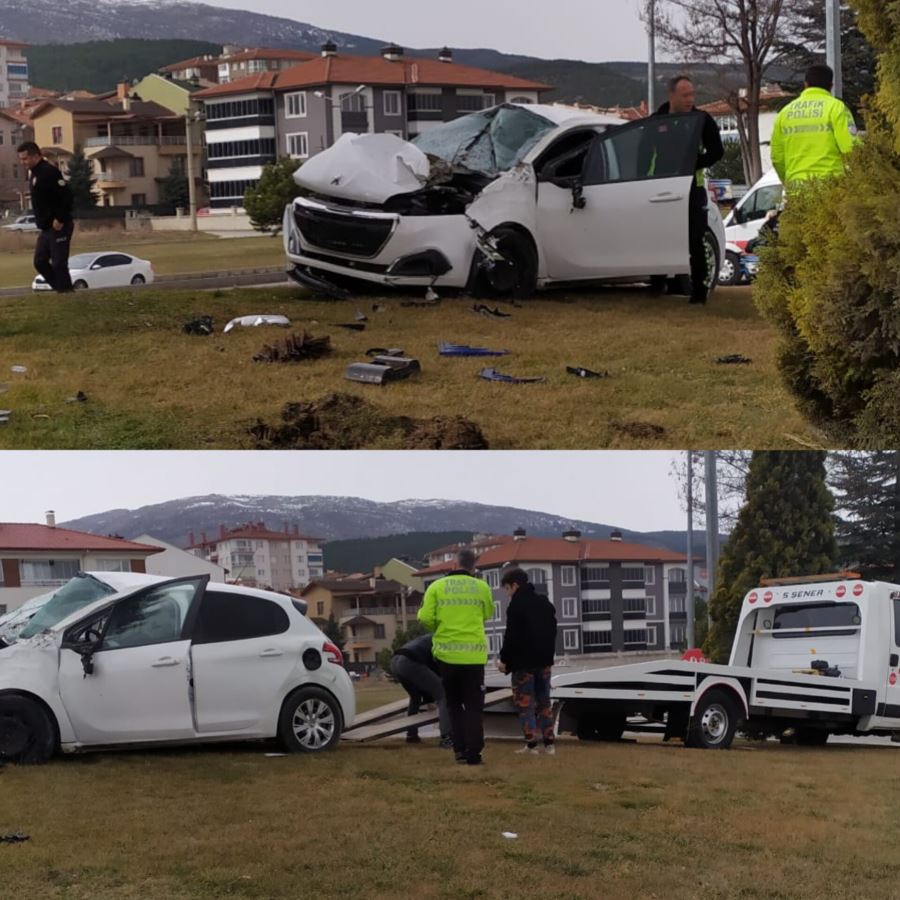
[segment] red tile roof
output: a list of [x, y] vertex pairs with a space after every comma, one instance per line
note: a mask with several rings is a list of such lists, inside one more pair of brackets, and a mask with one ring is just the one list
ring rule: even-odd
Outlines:
[[320, 542], [324, 539], [299, 533], [280, 531], [274, 531], [267, 528], [261, 523], [242, 526], [228, 530], [204, 541], [189, 544], [186, 549], [191, 549], [214, 545], [233, 539], [247, 539], [277, 541], [304, 540], [311, 542]]
[[394, 61], [382, 57], [338, 56], [316, 58], [280, 72], [260, 73], [271, 77], [271, 84], [265, 85], [259, 81], [259, 76], [252, 76], [200, 92], [196, 96], [208, 97], [242, 93], [262, 89], [286, 90], [332, 84], [398, 86], [443, 86], [541, 91], [552, 90], [550, 86], [503, 73], [451, 63], [445, 63], [435, 59], [405, 58]]
[[305, 61], [317, 58], [318, 54], [313, 52], [288, 49], [266, 48], [250, 48], [228, 56], [198, 56], [184, 60], [162, 67], [159, 71], [168, 72], [173, 72], [191, 68], [210, 67], [216, 67], [220, 64], [261, 59], [268, 60], [288, 60]]
[[0, 44], [12, 48], [25, 49], [30, 46], [24, 43], [2, 39], [0, 39]]
[[[785, 91], [779, 86], [772, 86], [761, 89], [760, 104], [762, 110], [778, 109], [788, 101], [794, 99], [796, 95]], [[735, 114], [735, 109], [728, 100], [723, 99], [702, 106], [699, 108], [713, 116], [730, 116]], [[747, 100], [741, 97], [738, 101], [742, 109], [746, 108]]]
[[162, 552], [164, 548], [148, 545], [111, 537], [105, 537], [58, 527], [29, 523], [0, 523], [0, 551], [18, 551], [22, 550], [41, 551], [80, 551], [78, 550], [143, 553], [147, 555]]
[[584, 539], [572, 542], [562, 539], [527, 538], [488, 551], [480, 556], [477, 563], [479, 569], [491, 568], [509, 563], [530, 562], [591, 562], [595, 561], [676, 562], [686, 562], [686, 556], [668, 550], [635, 543], [593, 539]]
[[212, 97], [248, 93], [258, 91], [273, 90], [280, 72], [269, 71], [247, 76], [229, 83], [221, 84], [196, 92], [193, 97], [202, 99]]

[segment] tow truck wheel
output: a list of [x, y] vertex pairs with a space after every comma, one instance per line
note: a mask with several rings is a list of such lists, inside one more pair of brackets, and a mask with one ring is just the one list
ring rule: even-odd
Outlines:
[[488, 295], [495, 298], [527, 298], [533, 296], [537, 287], [538, 262], [536, 252], [532, 243], [525, 235], [513, 228], [506, 226], [500, 226], [489, 233], [499, 251], [504, 257], [506, 261], [490, 264], [482, 259], [475, 261], [479, 271], [476, 283], [476, 293]]
[[626, 720], [625, 715], [605, 715], [594, 713], [580, 715], [578, 719], [576, 735], [581, 740], [608, 742], [616, 742], [620, 740], [625, 728]]
[[0, 696], [0, 762], [13, 762], [23, 764], [40, 764], [49, 761], [56, 748], [56, 736], [54, 726], [44, 709], [36, 702], [26, 697], [12, 694]]
[[701, 698], [690, 721], [685, 742], [687, 746], [699, 749], [726, 749], [731, 746], [738, 723], [738, 711], [736, 703], [728, 693], [718, 690], [711, 690]]

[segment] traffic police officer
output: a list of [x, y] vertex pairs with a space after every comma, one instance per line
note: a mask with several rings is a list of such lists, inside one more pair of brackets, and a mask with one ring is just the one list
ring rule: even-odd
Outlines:
[[851, 152], [857, 140], [857, 130], [852, 114], [846, 105], [831, 94], [834, 83], [834, 72], [829, 66], [819, 64], [810, 68], [805, 77], [805, 89], [798, 98], [782, 109], [775, 123], [771, 144], [771, 152], [773, 165], [785, 186], [813, 179], [844, 174], [844, 157]]
[[433, 634], [432, 652], [440, 667], [445, 695], [450, 714], [454, 750], [457, 762], [472, 765], [480, 764], [484, 740], [482, 715], [484, 698], [484, 670], [488, 655], [484, 622], [494, 615], [493, 593], [486, 582], [473, 576], [476, 558], [471, 550], [465, 549], [457, 555], [458, 569], [430, 585], [426, 591], [417, 619]]
[[60, 293], [69, 292], [73, 289], [68, 266], [71, 239], [74, 228], [72, 213], [73, 205], [72, 193], [60, 170], [43, 157], [39, 148], [34, 142], [25, 142], [17, 148], [19, 159], [29, 171], [30, 196], [36, 224], [40, 231], [34, 252], [34, 267], [52, 289]]

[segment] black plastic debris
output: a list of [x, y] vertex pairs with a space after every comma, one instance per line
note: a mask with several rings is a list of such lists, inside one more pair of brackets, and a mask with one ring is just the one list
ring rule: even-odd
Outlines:
[[21, 832], [7, 833], [9, 834], [0, 835], [0, 843], [5, 843], [12, 844], [25, 842], [31, 840], [30, 836]]
[[78, 391], [76, 394], [68, 398], [66, 402], [69, 403], [82, 403], [87, 402], [88, 398], [86, 394], [82, 391]]
[[752, 363], [752, 359], [746, 357], [740, 354], [732, 354], [726, 356], [718, 357], [715, 362], [720, 365], [747, 365]]
[[345, 372], [345, 377], [349, 380], [364, 383], [381, 385], [406, 379], [421, 372], [421, 367], [419, 361], [411, 358], [385, 355], [374, 357], [371, 362], [350, 364]]
[[545, 377], [533, 376], [514, 376], [502, 373], [493, 368], [484, 368], [479, 373], [479, 377], [484, 380], [512, 384], [542, 383], [546, 381]]
[[372, 311], [375, 312], [380, 312], [384, 310], [384, 306], [380, 304], [376, 303], [373, 303], [372, 307]]
[[405, 301], [400, 303], [401, 307], [408, 308], [424, 308], [440, 306], [441, 300], [436, 294], [434, 299], [428, 299], [420, 301]]
[[487, 348], [441, 342], [438, 346], [439, 352], [441, 356], [463, 357], [494, 357], [505, 356], [509, 354], [510, 350], [496, 350]]
[[507, 318], [512, 316], [512, 314], [501, 310], [497, 307], [491, 308], [483, 304], [476, 304], [472, 306], [472, 311], [481, 315], [498, 318]]
[[603, 379], [611, 377], [609, 371], [600, 372], [596, 372], [583, 367], [577, 367], [567, 366], [566, 369], [567, 373], [583, 379]]
[[182, 330], [185, 334], [209, 336], [214, 332], [213, 319], [211, 316], [202, 316], [183, 324]]
[[304, 331], [300, 334], [293, 334], [283, 341], [273, 345], [265, 345], [259, 353], [252, 358], [256, 362], [297, 362], [320, 358], [330, 353], [332, 349], [330, 341], [330, 336], [314, 337]]
[[404, 350], [401, 348], [389, 348], [373, 347], [366, 350], [365, 355], [370, 358], [380, 356], [403, 357], [406, 355]]
[[344, 328], [345, 329], [355, 331], [364, 331], [366, 327], [365, 322], [354, 322], [352, 323], [334, 323], [336, 327]]

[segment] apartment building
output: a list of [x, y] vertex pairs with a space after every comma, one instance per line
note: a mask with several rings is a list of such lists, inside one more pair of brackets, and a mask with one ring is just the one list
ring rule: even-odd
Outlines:
[[104, 537], [57, 527], [54, 512], [47, 512], [46, 524], [22, 523], [0, 523], [0, 614], [16, 609], [26, 601], [64, 584], [81, 571], [105, 571], [146, 572], [148, 558], [160, 552], [159, 547], [112, 537]]
[[479, 557], [483, 554], [513, 541], [514, 537], [510, 535], [475, 535], [471, 542], [458, 543], [444, 546], [431, 551], [427, 555], [428, 565], [416, 573], [422, 580], [426, 588], [432, 583], [457, 568], [457, 556], [461, 549], [470, 549]]
[[[137, 208], [160, 204], [160, 181], [173, 170], [186, 171], [187, 142], [184, 115], [157, 102], [133, 99], [130, 95], [131, 85], [121, 83], [115, 95], [88, 99], [53, 98], [43, 101], [31, 111], [35, 141], [47, 152], [63, 163], [72, 155], [76, 146], [81, 146], [94, 167], [99, 206]], [[192, 147], [196, 173], [202, 170], [202, 146], [199, 137]]]
[[305, 61], [316, 58], [316, 54], [306, 51], [277, 48], [243, 48], [227, 44], [220, 55], [204, 55], [185, 60], [163, 67], [159, 73], [183, 81], [199, 81], [211, 84], [225, 84], [252, 75], [268, 71], [277, 71], [289, 68]]
[[504, 102], [536, 103], [549, 86], [513, 76], [456, 64], [451, 51], [444, 49], [436, 60], [406, 57], [402, 48], [392, 45], [384, 48], [380, 57], [340, 55], [335, 44], [325, 44], [319, 57], [280, 71], [261, 71], [235, 81], [202, 90], [195, 96], [205, 104], [211, 207], [240, 206], [245, 191], [259, 180], [264, 165], [284, 156], [304, 160], [329, 147], [344, 133], [392, 133], [406, 139], [457, 117]]
[[230, 582], [288, 592], [303, 588], [311, 582], [323, 576], [323, 552], [321, 539], [302, 534], [297, 526], [284, 525], [283, 531], [274, 531], [267, 528], [264, 522], [256, 522], [230, 529], [220, 526], [218, 536], [209, 539], [203, 531], [198, 541], [193, 532], [189, 533], [187, 552], [225, 568]]
[[300, 594], [308, 602], [308, 615], [312, 618], [326, 621], [333, 616], [343, 635], [347, 660], [353, 663], [375, 663], [379, 651], [390, 646], [398, 631], [405, 628], [414, 621], [422, 600], [422, 593], [391, 579], [374, 577], [363, 578], [351, 577], [314, 580]]
[[26, 201], [28, 190], [26, 175], [19, 161], [16, 149], [18, 145], [24, 141], [33, 139], [33, 130], [28, 117], [17, 109], [0, 109], [0, 210], [21, 211], [27, 207]]
[[29, 73], [26, 52], [28, 45], [17, 42], [0, 39], [0, 107], [13, 106], [26, 98], [29, 92]]

